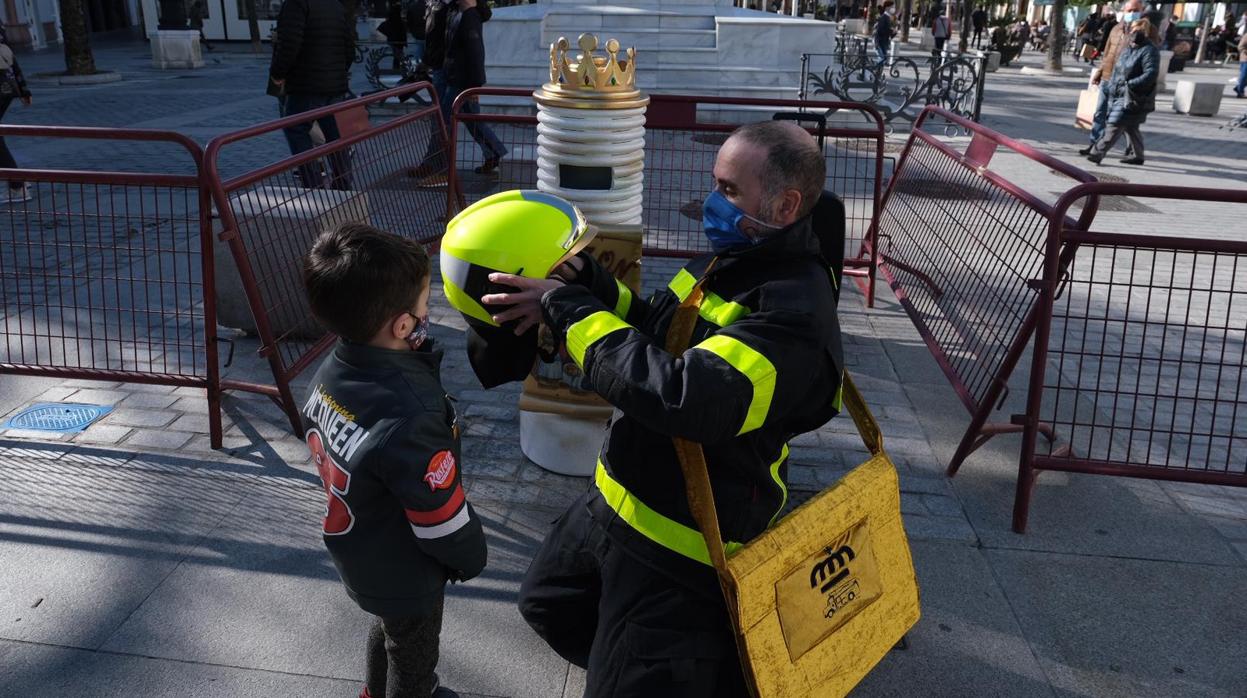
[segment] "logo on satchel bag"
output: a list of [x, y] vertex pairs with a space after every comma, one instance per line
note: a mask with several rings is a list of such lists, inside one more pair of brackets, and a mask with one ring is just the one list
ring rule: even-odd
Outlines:
[[792, 662], [844, 625], [881, 595], [882, 588], [871, 546], [869, 520], [863, 519], [835, 537], [831, 542], [805, 560], [776, 584], [777, 608], [784, 637]]

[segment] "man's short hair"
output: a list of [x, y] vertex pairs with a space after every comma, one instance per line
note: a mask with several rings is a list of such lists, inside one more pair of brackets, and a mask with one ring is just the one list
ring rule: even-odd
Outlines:
[[390, 319], [403, 312], [414, 310], [425, 280], [430, 275], [430, 261], [427, 253], [421, 244], [361, 223], [345, 223], [335, 229], [322, 233], [304, 259], [303, 278], [311, 310], [316, 319], [330, 331], [347, 340], [362, 343], [370, 341]]
[[763, 149], [767, 153], [758, 175], [765, 186], [765, 194], [768, 202], [784, 191], [794, 189], [801, 193], [802, 199], [798, 216], [803, 217], [811, 212], [822, 194], [826, 177], [826, 163], [823, 154], [812, 136], [803, 139], [799, 136], [794, 137], [796, 129], [791, 121], [765, 121], [741, 126], [732, 133], [732, 137], [738, 137]]
[[885, 10], [893, 6], [895, 2], [892, 0], [884, 0], [880, 5], [881, 8]]

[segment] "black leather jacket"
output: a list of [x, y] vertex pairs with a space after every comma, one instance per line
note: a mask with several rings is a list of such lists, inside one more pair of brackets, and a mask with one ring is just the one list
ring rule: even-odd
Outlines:
[[426, 346], [420, 351], [395, 351], [341, 341], [315, 373], [302, 411], [307, 426], [305, 435], [326, 489], [328, 505], [323, 525], [324, 540], [348, 592], [364, 611], [383, 616], [418, 615], [428, 610], [448, 579], [461, 580], [477, 576], [486, 564], [486, 545], [480, 520], [466, 500], [461, 481], [459, 433], [454, 410], [440, 383], [441, 352]]

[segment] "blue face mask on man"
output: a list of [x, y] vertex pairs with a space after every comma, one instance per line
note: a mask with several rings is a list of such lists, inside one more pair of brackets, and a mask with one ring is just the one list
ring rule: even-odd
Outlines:
[[716, 189], [705, 200], [703, 207], [703, 231], [717, 254], [750, 246], [759, 242], [740, 229], [740, 222], [745, 219], [765, 228], [776, 229], [779, 227], [767, 223], [747, 214], [728, 200], [723, 194]]
[[1142, 12], [1136, 12], [1126, 12], [1123, 14], [1122, 21], [1125, 22], [1133, 22], [1137, 20], [1142, 18]]

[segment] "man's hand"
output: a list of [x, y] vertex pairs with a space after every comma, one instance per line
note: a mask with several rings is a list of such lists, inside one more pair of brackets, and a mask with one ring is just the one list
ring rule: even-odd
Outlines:
[[564, 281], [556, 279], [537, 279], [501, 273], [493, 273], [488, 276], [490, 281], [501, 285], [517, 288], [515, 292], [488, 294], [479, 299], [486, 305], [508, 305], [513, 306], [492, 316], [493, 320], [500, 324], [514, 320], [520, 320], [515, 329], [515, 335], [522, 335], [541, 322], [542, 316], [540, 304], [541, 297], [548, 291], [565, 285]]

